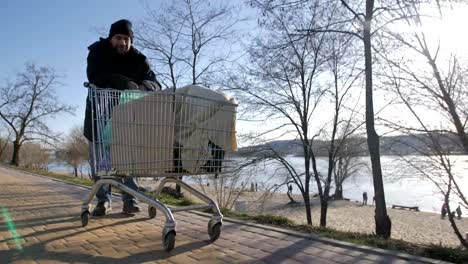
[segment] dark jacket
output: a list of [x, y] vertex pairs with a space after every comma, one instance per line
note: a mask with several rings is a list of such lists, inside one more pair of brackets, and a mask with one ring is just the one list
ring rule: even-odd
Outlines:
[[[89, 51], [87, 59], [87, 75], [89, 82], [101, 88], [111, 88], [121, 90], [131, 90], [140, 89], [140, 85], [143, 81], [147, 80], [155, 82], [159, 84], [156, 79], [154, 72], [150, 68], [147, 58], [132, 46], [128, 52], [122, 55], [117, 53], [111, 45], [110, 40], [101, 38], [101, 39], [88, 47]], [[88, 140], [92, 141], [91, 105], [88, 97], [86, 103], [86, 108], [84, 126], [84, 135]]]

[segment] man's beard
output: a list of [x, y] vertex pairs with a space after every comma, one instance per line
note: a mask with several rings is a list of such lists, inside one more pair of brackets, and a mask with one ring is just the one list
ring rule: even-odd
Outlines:
[[124, 54], [128, 51], [126, 46], [124, 45], [119, 45], [115, 46], [115, 48], [116, 52], [120, 54]]

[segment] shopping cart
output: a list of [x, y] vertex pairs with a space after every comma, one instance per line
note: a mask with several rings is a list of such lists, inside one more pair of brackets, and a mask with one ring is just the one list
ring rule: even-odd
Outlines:
[[[99, 178], [96, 182], [82, 205], [81, 218], [83, 228], [87, 225], [90, 217], [91, 200], [102, 185], [109, 184], [133, 196], [148, 205], [148, 216], [154, 218], [158, 209], [164, 214], [166, 220], [162, 235], [164, 249], [170, 251], [175, 246], [176, 226], [173, 213], [181, 211], [212, 209], [213, 215], [208, 224], [209, 240], [214, 241], [220, 236], [223, 217], [217, 203], [212, 199], [179, 179], [182, 176], [200, 177], [201, 175], [231, 173], [234, 168], [230, 154], [237, 149], [235, 126], [237, 104], [231, 99], [222, 94], [197, 86], [188, 86], [175, 90], [166, 90], [154, 92], [102, 89], [88, 83], [84, 83], [88, 90], [88, 98], [92, 111], [93, 160], [91, 165]], [[170, 208], [158, 200], [124, 185], [122, 180], [126, 177], [163, 177], [154, 195], [158, 198], [164, 186], [168, 183], [175, 183], [207, 204]]]

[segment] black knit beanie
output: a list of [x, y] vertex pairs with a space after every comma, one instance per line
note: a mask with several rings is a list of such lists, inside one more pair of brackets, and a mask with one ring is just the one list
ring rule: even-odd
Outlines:
[[121, 34], [129, 36], [133, 43], [133, 38], [132, 23], [129, 21], [125, 19], [122, 19], [112, 24], [110, 28], [108, 39], [110, 39], [115, 35], [117, 34]]

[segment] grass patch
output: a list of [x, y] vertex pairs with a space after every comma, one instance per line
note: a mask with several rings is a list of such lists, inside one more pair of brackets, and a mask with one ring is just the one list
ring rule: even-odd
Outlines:
[[73, 176], [56, 173], [41, 169], [28, 168], [24, 167], [19, 167], [8, 165], [2, 164], [5, 166], [14, 169], [28, 172], [38, 174], [44, 176], [61, 180], [72, 183], [79, 184], [87, 186], [91, 186], [95, 183], [91, 179], [85, 178], [75, 177]]
[[432, 246], [428, 246], [421, 252], [421, 256], [425, 256], [431, 258], [457, 263], [468, 263], [468, 251], [466, 250], [449, 248], [438, 245], [430, 245]]
[[[175, 206], [187, 206], [197, 204], [194, 202], [190, 199], [185, 197], [179, 198], [163, 193], [159, 196], [158, 200], [163, 203], [168, 205]], [[152, 193], [147, 193], [150, 197], [155, 198], [156, 198], [154, 194]]]
[[[456, 263], [468, 263], [468, 251], [461, 248], [452, 248], [439, 245], [422, 245], [394, 239], [383, 239], [371, 234], [367, 234], [352, 232], [347, 232], [307, 225], [298, 225], [291, 220], [285, 217], [267, 214], [253, 215], [235, 212], [227, 209], [222, 208], [221, 210], [224, 216], [240, 220], [249, 221], [261, 224], [290, 229], [301, 233], [317, 235], [318, 236], [363, 245], [402, 252], [414, 255], [436, 259]], [[88, 186], [92, 186], [94, 182], [89, 179], [83, 179], [76, 177], [54, 173], [44, 170], [16, 167], [5, 165], [14, 169], [22, 170], [65, 181]], [[186, 197], [178, 198], [164, 193], [160, 195], [159, 200], [167, 205], [176, 206], [187, 206], [197, 204]], [[154, 194], [150, 193], [146, 194], [154, 198]]]
[[224, 216], [233, 218], [241, 220], [252, 221], [261, 224], [276, 226], [283, 227], [291, 227], [295, 225], [294, 221], [282, 216], [273, 215], [269, 214], [264, 214], [252, 215], [244, 213], [240, 213], [236, 212], [223, 208], [222, 207], [221, 211]]
[[269, 214], [259, 214], [261, 215], [257, 215], [253, 216], [254, 220], [255, 221], [262, 224], [273, 225], [277, 225], [283, 227], [289, 227], [294, 225], [294, 222], [286, 217], [273, 215]]

